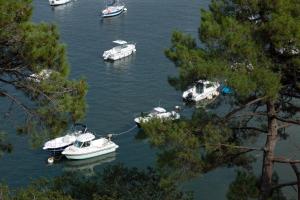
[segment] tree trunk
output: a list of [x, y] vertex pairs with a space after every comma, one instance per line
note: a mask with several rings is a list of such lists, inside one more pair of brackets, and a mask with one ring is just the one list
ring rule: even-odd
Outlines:
[[296, 163], [291, 163], [291, 167], [293, 168], [293, 172], [294, 171], [297, 178], [297, 188], [298, 196], [298, 200], [300, 200], [300, 173], [297, 167]]
[[267, 137], [264, 149], [264, 153], [262, 171], [261, 183], [260, 187], [261, 193], [261, 197], [260, 199], [264, 200], [268, 199], [271, 195], [272, 189], [272, 184], [273, 164], [274, 152], [277, 140], [277, 121], [275, 117], [276, 113], [274, 102], [275, 101], [271, 101], [267, 102], [268, 123], [268, 130]]

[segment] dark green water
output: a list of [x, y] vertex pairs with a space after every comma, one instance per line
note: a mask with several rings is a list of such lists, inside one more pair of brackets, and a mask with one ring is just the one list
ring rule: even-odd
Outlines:
[[[88, 107], [86, 122], [89, 128], [97, 133], [101, 134], [110, 132], [117, 133], [127, 130], [134, 125], [133, 120], [134, 116], [142, 111], [147, 111], [160, 104], [169, 109], [176, 105], [181, 105], [181, 93], [173, 89], [167, 82], [167, 77], [178, 74], [176, 69], [170, 61], [166, 59], [163, 52], [170, 44], [170, 37], [173, 30], [178, 29], [197, 37], [197, 31], [200, 21], [200, 8], [206, 8], [209, 2], [208, 0], [149, 0], [145, 1], [137, 0], [130, 0], [126, 2], [128, 12], [118, 17], [102, 20], [100, 18], [100, 12], [105, 4], [100, 0], [78, 0], [66, 5], [54, 8], [50, 7], [47, 0], [34, 0], [34, 12], [33, 21], [38, 22], [52, 22], [58, 25], [63, 42], [68, 46], [68, 56], [72, 69], [71, 78], [85, 77], [89, 85], [89, 91], [87, 97]], [[23, 186], [29, 183], [31, 179], [42, 177], [52, 177], [60, 174], [64, 171], [77, 170], [86, 171], [86, 175], [92, 175], [94, 169], [99, 169], [108, 163], [122, 162], [129, 166], [145, 167], [154, 164], [155, 158], [155, 152], [151, 149], [146, 141], [138, 141], [133, 138], [136, 130], [129, 134], [122, 135], [114, 140], [120, 147], [115, 155], [101, 159], [93, 159], [87, 162], [76, 163], [72, 162], [62, 162], [48, 167], [45, 162], [48, 154], [40, 149], [31, 149], [26, 137], [16, 136], [14, 127], [17, 122], [13, 119], [0, 126], [9, 132], [10, 142], [14, 144], [14, 154], [4, 155], [0, 160], [0, 166], [1, 180], [5, 180], [9, 185], [14, 187]], [[196, 192], [197, 199], [225, 199], [225, 194], [229, 183], [233, 180], [235, 175], [233, 169], [219, 169], [203, 176], [185, 187]], [[137, 54], [127, 59], [113, 63], [107, 63], [103, 61], [101, 56], [104, 50], [110, 49], [112, 45], [111, 41], [118, 39], [137, 42]], [[293, 174], [282, 169], [287, 178]], [[289, 142], [280, 148], [290, 148]]]

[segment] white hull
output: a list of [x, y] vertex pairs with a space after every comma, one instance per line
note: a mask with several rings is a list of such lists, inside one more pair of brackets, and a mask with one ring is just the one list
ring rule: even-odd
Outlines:
[[112, 6], [108, 7], [102, 11], [102, 16], [103, 18], [116, 16], [120, 14], [124, 11], [127, 10], [124, 5], [120, 6]]
[[[116, 151], [116, 150], [119, 146], [117, 145], [113, 142], [105, 138], [101, 138], [96, 140], [94, 140], [90, 137], [84, 141], [81, 140], [79, 136], [77, 140], [73, 145], [66, 148], [62, 153], [64, 155], [69, 159], [79, 160], [91, 158], [110, 153]], [[84, 144], [86, 144], [89, 146], [84, 146]]]
[[197, 83], [202, 83], [203, 85], [202, 91], [197, 91], [197, 90], [196, 86], [194, 86], [188, 90], [183, 93], [182, 97], [185, 101], [189, 101], [196, 102], [201, 101], [207, 99], [211, 99], [214, 97], [219, 95], [218, 89], [219, 89], [220, 84], [216, 82], [202, 81], [201, 80]]
[[86, 159], [102, 155], [114, 152], [119, 147], [117, 146], [113, 147], [112, 147], [91, 153], [84, 154], [78, 155], [65, 154], [65, 155], [68, 159], [79, 160]]
[[162, 115], [153, 116], [139, 117], [134, 119], [134, 120], [137, 124], [149, 122], [152, 119], [160, 119], [161, 121], [166, 120], [175, 120], [180, 119], [180, 115], [177, 113], [172, 114], [171, 112], [167, 112]]
[[212, 99], [220, 94], [219, 93], [218, 91], [212, 91], [210, 92], [205, 93], [207, 94], [200, 95], [196, 95], [198, 94], [194, 95], [191, 99], [189, 99], [183, 98], [188, 101], [192, 101], [196, 102], [201, 101], [207, 99]]
[[52, 6], [62, 5], [68, 3], [72, 1], [70, 0], [49, 0], [49, 4]]
[[118, 46], [104, 52], [103, 55], [104, 60], [111, 60], [113, 61], [121, 59], [127, 57], [136, 52], [136, 49], [134, 44], [127, 44], [126, 47], [120, 46]]
[[160, 119], [161, 121], [168, 120], [175, 120], [180, 119], [180, 114], [174, 111], [167, 112], [164, 108], [158, 107], [156, 108], [154, 108], [154, 110], [145, 116], [138, 117], [134, 119], [135, 123], [140, 127], [141, 122], [142, 123], [146, 123], [153, 119]]

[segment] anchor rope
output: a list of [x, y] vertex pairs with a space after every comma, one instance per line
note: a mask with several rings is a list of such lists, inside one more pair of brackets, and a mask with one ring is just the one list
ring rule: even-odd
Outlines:
[[138, 125], [134, 125], [134, 126], [127, 130], [119, 133], [114, 133], [100, 134], [102, 135], [93, 133], [95, 135], [99, 137], [107, 136], [110, 135], [115, 136], [119, 136], [130, 132], [134, 130], [137, 126]]
[[130, 132], [136, 128], [137, 126], [138, 125], [134, 125], [134, 126], [126, 131], [118, 133], [112, 134], [114, 136], [119, 136]]

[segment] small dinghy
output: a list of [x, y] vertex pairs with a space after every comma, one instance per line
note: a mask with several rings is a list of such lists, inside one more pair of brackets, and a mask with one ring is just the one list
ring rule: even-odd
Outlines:
[[95, 139], [94, 135], [90, 133], [86, 133], [84, 134], [83, 134], [78, 137], [73, 145], [66, 148], [62, 153], [64, 155], [69, 159], [79, 160], [86, 159], [114, 152], [119, 146], [115, 144], [115, 143], [111, 141], [111, 135], [108, 139], [106, 138]]
[[103, 11], [102, 9], [102, 17], [104, 18], [116, 16], [122, 13], [127, 10], [124, 3], [119, 1], [120, 0], [113, 0], [110, 2], [106, 1], [106, 7]]
[[71, 145], [76, 141], [77, 137], [81, 135], [82, 134], [87, 133], [87, 129], [86, 125], [80, 124], [77, 123], [76, 125], [75, 123], [72, 129], [67, 135], [50, 140], [45, 143], [43, 147], [43, 150], [45, 150], [49, 151], [55, 155], [55, 154], [60, 153], [66, 148]]
[[27, 76], [27, 80], [29, 80], [37, 83], [41, 82], [41, 81], [49, 78], [53, 72], [53, 70], [49, 69], [45, 69], [41, 70], [39, 73], [35, 74], [36, 73], [31, 74], [28, 78]]
[[49, 4], [52, 6], [56, 6], [65, 4], [71, 2], [71, 0], [49, 0]]
[[191, 102], [197, 102], [206, 99], [211, 99], [214, 97], [219, 95], [219, 91], [218, 91], [220, 84], [216, 82], [214, 82], [199, 80], [198, 82], [189, 89], [185, 91], [184, 91], [182, 96], [184, 101]]
[[104, 60], [110, 60], [114, 61], [119, 59], [124, 58], [136, 52], [136, 49], [135, 44], [131, 43], [127, 43], [126, 41], [120, 40], [116, 40], [112, 42], [120, 45], [116, 46], [109, 50], [105, 51], [104, 50], [103, 56]]
[[175, 120], [180, 118], [180, 114], [176, 111], [173, 111], [167, 112], [166, 109], [165, 109], [161, 107], [155, 107], [151, 112], [147, 113], [142, 113], [141, 116], [134, 119], [135, 122], [140, 128], [140, 124], [143, 123], [148, 122], [150, 120], [155, 118], [163, 120]]

